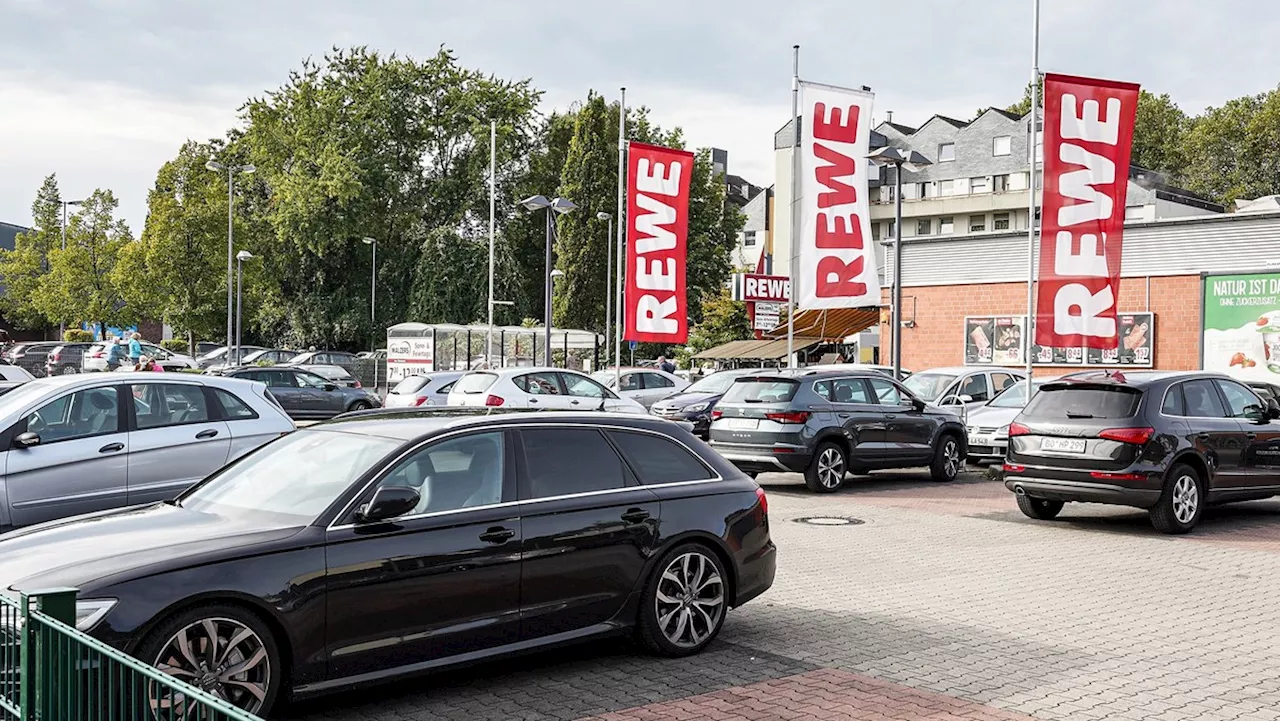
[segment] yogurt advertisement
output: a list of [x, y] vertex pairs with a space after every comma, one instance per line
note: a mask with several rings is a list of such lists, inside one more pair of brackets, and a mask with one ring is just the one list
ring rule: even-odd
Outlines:
[[1212, 275], [1203, 278], [1202, 369], [1225, 372], [1242, 379], [1280, 382], [1280, 272], [1250, 274]]

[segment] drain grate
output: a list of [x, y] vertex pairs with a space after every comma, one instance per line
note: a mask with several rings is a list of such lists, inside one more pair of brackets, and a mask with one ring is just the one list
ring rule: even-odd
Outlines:
[[793, 519], [794, 522], [810, 525], [823, 526], [841, 526], [862, 525], [864, 521], [857, 518], [845, 516], [812, 516]]

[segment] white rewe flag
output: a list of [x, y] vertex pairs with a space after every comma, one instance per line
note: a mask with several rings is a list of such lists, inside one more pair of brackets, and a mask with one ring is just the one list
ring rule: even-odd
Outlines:
[[801, 82], [801, 132], [799, 213], [801, 222], [797, 248], [796, 297], [798, 309], [825, 309], [880, 305], [881, 300], [869, 219], [868, 186], [868, 153], [873, 95], [869, 92]]

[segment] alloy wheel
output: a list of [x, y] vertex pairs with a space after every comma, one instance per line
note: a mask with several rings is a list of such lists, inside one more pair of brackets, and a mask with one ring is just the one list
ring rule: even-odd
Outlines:
[[[153, 664], [158, 670], [196, 687], [249, 713], [254, 713], [262, 708], [271, 682], [271, 661], [262, 639], [253, 631], [240, 622], [225, 618], [210, 618], [197, 621], [179, 630], [165, 643]], [[147, 696], [154, 714], [159, 718], [185, 719], [196, 710], [183, 694], [170, 691], [151, 683]]]
[[958, 475], [960, 459], [958, 449], [958, 445], [955, 440], [948, 438], [943, 444], [944, 469], [948, 478], [953, 478]]
[[692, 551], [678, 556], [670, 562], [660, 577], [655, 596], [656, 614], [659, 628], [666, 639], [677, 647], [688, 648], [697, 647], [715, 633], [719, 626], [725, 609], [724, 583], [715, 563], [701, 552]]
[[842, 483], [845, 473], [845, 461], [837, 448], [829, 447], [822, 451], [818, 459], [817, 466], [819, 480], [826, 488], [835, 488]]
[[1173, 487], [1172, 504], [1174, 515], [1178, 522], [1182, 524], [1188, 524], [1194, 519], [1199, 505], [1199, 489], [1196, 480], [1190, 476], [1184, 475], [1178, 478]]
[[61, 372], [62, 375], [71, 375], [79, 373], [78, 369], [73, 366], [64, 366]]

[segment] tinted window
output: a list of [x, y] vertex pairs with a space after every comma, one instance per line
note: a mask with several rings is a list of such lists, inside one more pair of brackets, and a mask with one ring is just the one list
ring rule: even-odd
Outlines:
[[522, 430], [529, 488], [528, 495], [533, 499], [623, 488], [626, 484], [621, 460], [600, 432], [592, 429], [562, 428]]
[[542, 373], [532, 373], [520, 376], [514, 379], [516, 386], [521, 390], [533, 395], [562, 395], [555, 373], [544, 372]]
[[257, 418], [256, 412], [239, 398], [232, 393], [219, 389], [212, 389], [215, 396], [221, 408], [223, 417], [228, 420]]
[[686, 389], [686, 393], [705, 393], [720, 394], [725, 392], [738, 376], [734, 373], [730, 372], [721, 372], [712, 374], [694, 383]]
[[296, 372], [290, 375], [292, 375], [298, 387], [322, 388], [330, 382], [326, 379], [316, 374], [300, 372]]
[[736, 381], [724, 395], [722, 402], [730, 404], [735, 403], [782, 403], [789, 402], [795, 396], [800, 384], [795, 380], [776, 378], [747, 377]]
[[82, 390], [56, 399], [30, 414], [26, 419], [27, 431], [39, 434], [43, 443], [82, 438], [117, 432], [119, 428], [119, 421], [117, 395], [114, 387]]
[[867, 379], [871, 386], [876, 399], [876, 403], [880, 405], [904, 405], [904, 400], [900, 390], [891, 382], [887, 380], [877, 378]]
[[136, 384], [131, 386], [138, 429], [155, 428], [193, 423], [206, 422], [211, 418], [202, 386], [179, 384], [154, 384]]
[[1230, 381], [1216, 380], [1218, 386], [1226, 399], [1231, 416], [1240, 418], [1250, 414], [1259, 412], [1263, 407], [1259, 399], [1255, 394], [1239, 384]]
[[610, 430], [609, 434], [622, 451], [627, 460], [638, 475], [641, 482], [647, 484], [668, 483], [709, 479], [714, 477], [710, 470], [686, 448], [673, 440], [653, 434]]
[[836, 379], [815, 383], [815, 391], [832, 402], [841, 403], [873, 404], [866, 385], [859, 379]]
[[454, 390], [461, 393], [470, 394], [475, 394], [482, 393], [492, 386], [497, 379], [497, 376], [491, 373], [468, 373], [457, 380], [454, 386]]
[[674, 383], [669, 379], [664, 376], [654, 373], [643, 373], [645, 387], [651, 389], [674, 387]]
[[973, 401], [987, 401], [989, 397], [986, 378], [984, 374], [978, 374], [968, 377], [963, 381], [957, 395], [967, 395], [971, 397]]
[[502, 503], [505, 471], [505, 447], [502, 432], [492, 432], [451, 439], [430, 446], [414, 454], [400, 464], [381, 482], [380, 486], [406, 486], [419, 491], [420, 499], [417, 507], [406, 515], [457, 510]]
[[1184, 407], [1181, 387], [1180, 383], [1169, 388], [1166, 393], [1162, 407], [1162, 413], [1172, 416], [1180, 416], [1184, 415]]
[[1037, 391], [1023, 413], [1030, 418], [1128, 418], [1134, 416], [1142, 393], [1130, 387], [1074, 385], [1050, 385]]
[[1207, 379], [1200, 379], [1182, 383], [1184, 401], [1185, 415], [1192, 417], [1226, 417], [1227, 413], [1215, 388], [1213, 382]]
[[254, 374], [257, 376], [256, 380], [262, 381], [270, 388], [284, 389], [296, 387], [291, 373], [283, 371], [261, 371]]

